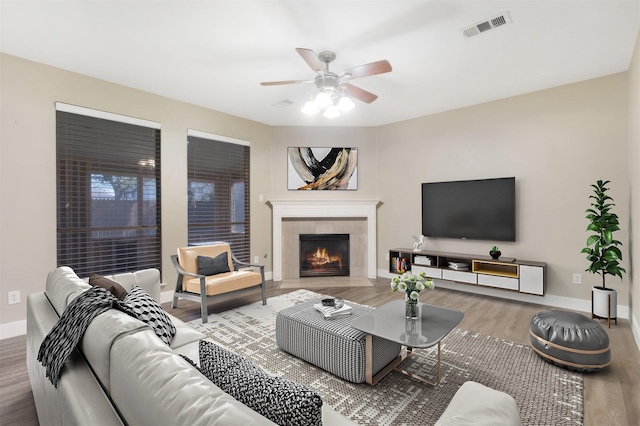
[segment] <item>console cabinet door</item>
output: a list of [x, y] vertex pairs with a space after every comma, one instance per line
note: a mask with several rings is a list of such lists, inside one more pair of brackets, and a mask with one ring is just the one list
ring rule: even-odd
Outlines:
[[512, 290], [518, 290], [518, 278], [513, 278], [482, 274], [478, 274], [478, 284], [485, 286], [500, 288]]
[[423, 271], [426, 275], [428, 277], [440, 279], [442, 278], [442, 270], [437, 268], [422, 266], [420, 266], [416, 264], [412, 265], [412, 272], [415, 274], [419, 274]]
[[540, 295], [544, 295], [544, 270], [542, 267], [525, 265], [520, 265], [519, 280], [519, 292]]
[[475, 273], [443, 269], [442, 272], [442, 279], [461, 282], [472, 284], [477, 284], [477, 276]]

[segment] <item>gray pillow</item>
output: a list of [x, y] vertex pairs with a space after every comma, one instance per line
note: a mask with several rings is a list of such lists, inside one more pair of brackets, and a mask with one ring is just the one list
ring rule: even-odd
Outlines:
[[215, 275], [221, 273], [230, 272], [228, 261], [228, 252], [225, 251], [214, 258], [209, 257], [205, 256], [197, 256], [198, 268], [198, 274], [208, 276]]
[[248, 360], [211, 342], [201, 340], [199, 348], [200, 369], [203, 374], [224, 391], [240, 402], [274, 422], [280, 425], [322, 425], [322, 401], [319, 395], [313, 390], [304, 385], [293, 382], [286, 379], [266, 374], [263, 370]]

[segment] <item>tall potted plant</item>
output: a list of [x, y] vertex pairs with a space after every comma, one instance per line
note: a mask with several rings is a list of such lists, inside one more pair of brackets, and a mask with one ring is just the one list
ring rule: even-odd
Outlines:
[[602, 278], [602, 286], [594, 286], [592, 290], [592, 316], [602, 318], [617, 319], [617, 292], [613, 289], [606, 287], [606, 275], [619, 276], [622, 280], [622, 273], [627, 271], [620, 264], [622, 253], [619, 247], [623, 244], [612, 236], [615, 231], [620, 230], [618, 216], [611, 211], [614, 205], [613, 200], [607, 193], [608, 189], [606, 186], [610, 181], [597, 180], [596, 184], [592, 184], [595, 193], [588, 198], [593, 200], [590, 208], [586, 210], [588, 222], [587, 231], [592, 233], [588, 238], [586, 243], [587, 247], [583, 248], [581, 252], [586, 254], [586, 258], [590, 263], [586, 271], [595, 274], [600, 274]]

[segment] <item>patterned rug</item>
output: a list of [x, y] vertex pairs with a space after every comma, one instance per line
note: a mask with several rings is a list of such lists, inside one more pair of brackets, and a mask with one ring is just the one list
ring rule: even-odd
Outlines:
[[[354, 384], [338, 378], [279, 349], [275, 341], [275, 317], [279, 310], [323, 295], [305, 290], [299, 290], [269, 299], [265, 307], [259, 302], [218, 314], [210, 314], [208, 323], [203, 325], [199, 319], [188, 324], [236, 352], [245, 356], [268, 372], [308, 385], [320, 395], [325, 403], [359, 424], [372, 425], [432, 425], [441, 415], [459, 387], [466, 381], [472, 380], [512, 395], [517, 403], [523, 425], [583, 425], [583, 374], [559, 368], [540, 359], [528, 346], [485, 335], [456, 328], [442, 342], [442, 382], [435, 387], [412, 379], [394, 371], [373, 387], [367, 384]], [[429, 378], [435, 377], [437, 348], [426, 350], [418, 350], [409, 358], [403, 362], [402, 367]]]

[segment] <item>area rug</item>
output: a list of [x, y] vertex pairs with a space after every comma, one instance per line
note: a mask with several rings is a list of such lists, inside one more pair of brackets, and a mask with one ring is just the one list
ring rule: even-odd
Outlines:
[[369, 287], [375, 285], [365, 277], [304, 277], [306, 278], [290, 279], [286, 279], [281, 282], [280, 288], [315, 289], [333, 287]]
[[[279, 310], [323, 295], [305, 290], [298, 290], [291, 293], [268, 299], [266, 307], [259, 302], [218, 314], [210, 314], [207, 325], [196, 319], [188, 324], [209, 336], [222, 345], [250, 359], [268, 372], [310, 386], [321, 396], [323, 402], [357, 423], [368, 425], [433, 425], [441, 415], [458, 389], [465, 381], [472, 380], [512, 395], [517, 403], [523, 425], [581, 425], [583, 421], [583, 374], [562, 369], [543, 361], [527, 346], [486, 335], [455, 328], [442, 342], [442, 380], [439, 386], [430, 386], [393, 371], [375, 386], [347, 382], [279, 349], [275, 340], [275, 317]], [[403, 362], [402, 367], [427, 377], [435, 377], [436, 352], [434, 348], [415, 351], [413, 356]]]

